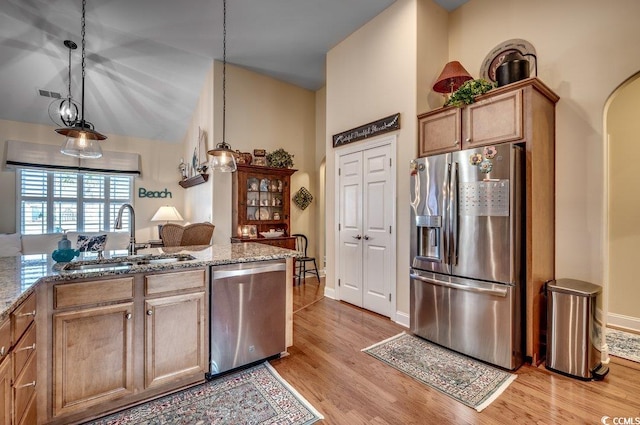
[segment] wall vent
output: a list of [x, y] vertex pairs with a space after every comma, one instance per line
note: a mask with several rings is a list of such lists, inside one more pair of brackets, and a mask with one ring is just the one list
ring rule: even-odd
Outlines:
[[60, 99], [62, 97], [60, 93], [52, 91], [50, 91], [42, 89], [38, 89], [38, 92], [40, 96], [52, 98], [56, 99]]

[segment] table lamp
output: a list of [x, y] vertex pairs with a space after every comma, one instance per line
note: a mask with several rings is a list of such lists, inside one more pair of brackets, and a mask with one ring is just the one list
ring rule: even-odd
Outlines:
[[445, 65], [445, 66], [433, 87], [433, 90], [439, 93], [452, 95], [464, 82], [474, 79], [458, 61], [451, 61]]
[[170, 221], [183, 221], [183, 218], [175, 207], [171, 206], [161, 206], [154, 215], [150, 221], [163, 221], [164, 223], [158, 225], [159, 239], [162, 239], [162, 231], [161, 233], [162, 226]]

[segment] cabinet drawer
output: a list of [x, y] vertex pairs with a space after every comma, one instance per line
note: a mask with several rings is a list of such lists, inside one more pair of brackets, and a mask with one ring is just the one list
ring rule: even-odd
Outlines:
[[37, 423], [37, 409], [36, 396], [34, 395], [29, 402], [21, 419], [17, 417], [14, 423], [17, 425], [32, 425]]
[[32, 293], [11, 315], [13, 334], [12, 342], [15, 344], [17, 342], [34, 320], [36, 313], [36, 301], [35, 294]]
[[58, 309], [70, 307], [101, 303], [127, 300], [133, 298], [134, 282], [134, 277], [128, 277], [114, 279], [64, 284], [55, 285], [54, 290], [54, 308]]
[[179, 272], [158, 274], [145, 276], [145, 295], [153, 295], [166, 292], [170, 292], [191, 289], [203, 289], [205, 286], [205, 270], [202, 269]]
[[10, 320], [8, 319], [1, 323], [0, 324], [0, 363], [6, 357], [9, 351], [11, 344], [11, 331]]
[[36, 342], [35, 340], [36, 336], [35, 325], [33, 325], [21, 339], [12, 351], [13, 356], [14, 376], [18, 376], [22, 371], [25, 365], [32, 354], [35, 353], [36, 347]]
[[16, 378], [13, 386], [14, 398], [14, 417], [19, 420], [23, 417], [31, 400], [35, 393], [36, 381], [36, 364], [35, 360], [36, 356], [31, 356], [27, 364], [20, 375]]

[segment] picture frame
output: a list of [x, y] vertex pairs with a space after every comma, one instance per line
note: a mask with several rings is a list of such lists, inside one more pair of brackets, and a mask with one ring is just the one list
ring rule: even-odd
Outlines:
[[261, 166], [265, 166], [267, 165], [266, 161], [266, 157], [262, 156], [263, 157], [258, 156], [254, 156], [252, 165]]
[[254, 149], [253, 153], [254, 157], [262, 157], [266, 156], [266, 150], [264, 149]]

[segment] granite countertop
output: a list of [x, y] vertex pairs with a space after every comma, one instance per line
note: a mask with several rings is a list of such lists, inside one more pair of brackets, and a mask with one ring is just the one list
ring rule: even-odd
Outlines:
[[[52, 259], [50, 254], [35, 254], [10, 257], [0, 257], [0, 320], [4, 320], [7, 315], [40, 284], [89, 278], [98, 278], [122, 274], [141, 273], [240, 263], [280, 259], [296, 257], [298, 252], [265, 244], [255, 243], [230, 243], [221, 245], [153, 248], [139, 250], [137, 256], [127, 257], [127, 251], [112, 251], [105, 253], [104, 262], [121, 261], [125, 258], [140, 259], [150, 255], [160, 257], [178, 254], [191, 255], [195, 259], [164, 264], [135, 264], [129, 268], [105, 269], [88, 271], [84, 270], [65, 271]], [[96, 254], [87, 254], [81, 258], [75, 258], [76, 262], [95, 260]]]

